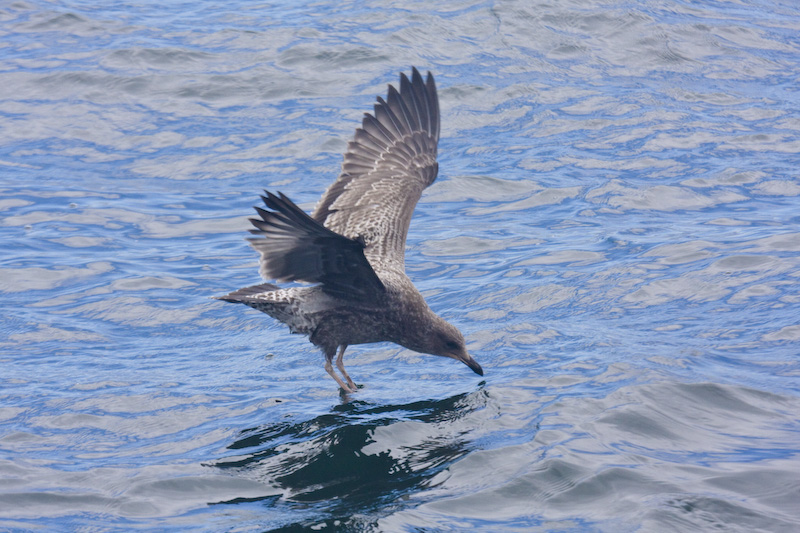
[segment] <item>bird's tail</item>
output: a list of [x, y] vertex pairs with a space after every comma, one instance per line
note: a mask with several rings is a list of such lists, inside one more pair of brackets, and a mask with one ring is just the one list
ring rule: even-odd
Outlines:
[[281, 289], [276, 285], [265, 283], [258, 285], [242, 288], [223, 296], [214, 297], [216, 299], [233, 303], [240, 303], [265, 313], [287, 325], [292, 333], [311, 334], [317, 326], [313, 318], [308, 316], [296, 308], [287, 292], [293, 289]]
[[214, 297], [216, 299], [232, 303], [247, 303], [252, 301], [255, 295], [266, 292], [279, 290], [278, 286], [268, 283], [264, 283], [239, 289], [226, 295]]

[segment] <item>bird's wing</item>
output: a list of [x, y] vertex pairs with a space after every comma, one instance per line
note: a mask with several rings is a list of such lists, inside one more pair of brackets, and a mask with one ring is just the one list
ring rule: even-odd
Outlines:
[[261, 253], [260, 272], [263, 278], [281, 281], [302, 281], [321, 284], [326, 293], [346, 298], [374, 296], [385, 290], [383, 285], [364, 255], [365, 243], [338, 234], [326, 228], [307, 214], [282, 193], [275, 195], [267, 191], [262, 198], [267, 209], [255, 208], [260, 218], [249, 219], [254, 227], [250, 232], [258, 237], [249, 239], [252, 246]]
[[437, 150], [440, 124], [437, 92], [432, 74], [428, 72], [425, 82], [415, 67], [410, 80], [405, 74], [401, 74], [399, 91], [390, 84], [386, 101], [378, 97], [373, 114], [366, 114], [344, 156], [341, 176], [326, 190], [311, 216], [331, 231], [366, 244], [364, 253], [374, 269], [379, 271], [385, 268], [404, 270], [404, 252], [406, 237], [413, 211], [424, 189], [434, 181], [438, 173]]

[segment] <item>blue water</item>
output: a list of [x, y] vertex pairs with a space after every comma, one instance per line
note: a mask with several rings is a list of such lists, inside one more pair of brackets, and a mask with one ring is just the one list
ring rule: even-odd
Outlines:
[[[170, 2], [116, 3], [13, 1], [0, 6], [0, 289], [0, 529], [58, 531], [653, 531], [800, 531], [800, 114], [800, 8], [793, 2], [389, 2]], [[412, 64], [435, 73], [441, 98], [440, 177], [418, 204], [408, 240], [407, 270], [434, 309], [459, 327], [486, 373], [482, 379], [460, 364], [382, 344], [348, 348], [347, 368], [362, 390], [342, 398], [313, 346], [259, 312], [209, 299], [258, 281], [257, 257], [244, 240], [261, 189], [280, 190], [309, 210], [338, 172], [342, 152], [365, 110]]]

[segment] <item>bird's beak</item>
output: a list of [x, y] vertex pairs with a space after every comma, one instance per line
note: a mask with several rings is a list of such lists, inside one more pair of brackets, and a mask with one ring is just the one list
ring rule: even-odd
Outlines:
[[460, 355], [457, 359], [461, 361], [471, 369], [478, 375], [483, 376], [483, 370], [480, 364], [476, 361], [465, 351], [464, 353]]

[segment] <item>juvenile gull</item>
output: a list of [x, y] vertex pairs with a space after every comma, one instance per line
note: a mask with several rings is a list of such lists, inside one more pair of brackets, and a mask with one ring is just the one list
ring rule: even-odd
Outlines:
[[[417, 352], [448, 357], [461, 361], [479, 375], [484, 375], [481, 366], [468, 354], [462, 333], [431, 310], [405, 273], [404, 260], [405, 240], [415, 206], [425, 188], [433, 182], [438, 174], [439, 103], [433, 76], [429, 71], [425, 81], [415, 67], [410, 78], [401, 73], [399, 91], [389, 84], [387, 100], [378, 97], [372, 114], [366, 113], [345, 154], [340, 176], [323, 195], [310, 217], [282, 193], [265, 192], [262, 198], [267, 209], [255, 208], [260, 218], [250, 220], [253, 225], [251, 244], [260, 254], [260, 274], [265, 279], [317, 283], [313, 286], [283, 288], [267, 283], [240, 289], [217, 299], [248, 305], [286, 324], [292, 333], [304, 334], [325, 353], [325, 369], [346, 393], [357, 389], [344, 367], [343, 354], [348, 345], [389, 341]], [[336, 364], [342, 376], [337, 375], [331, 364], [338, 348]]]

